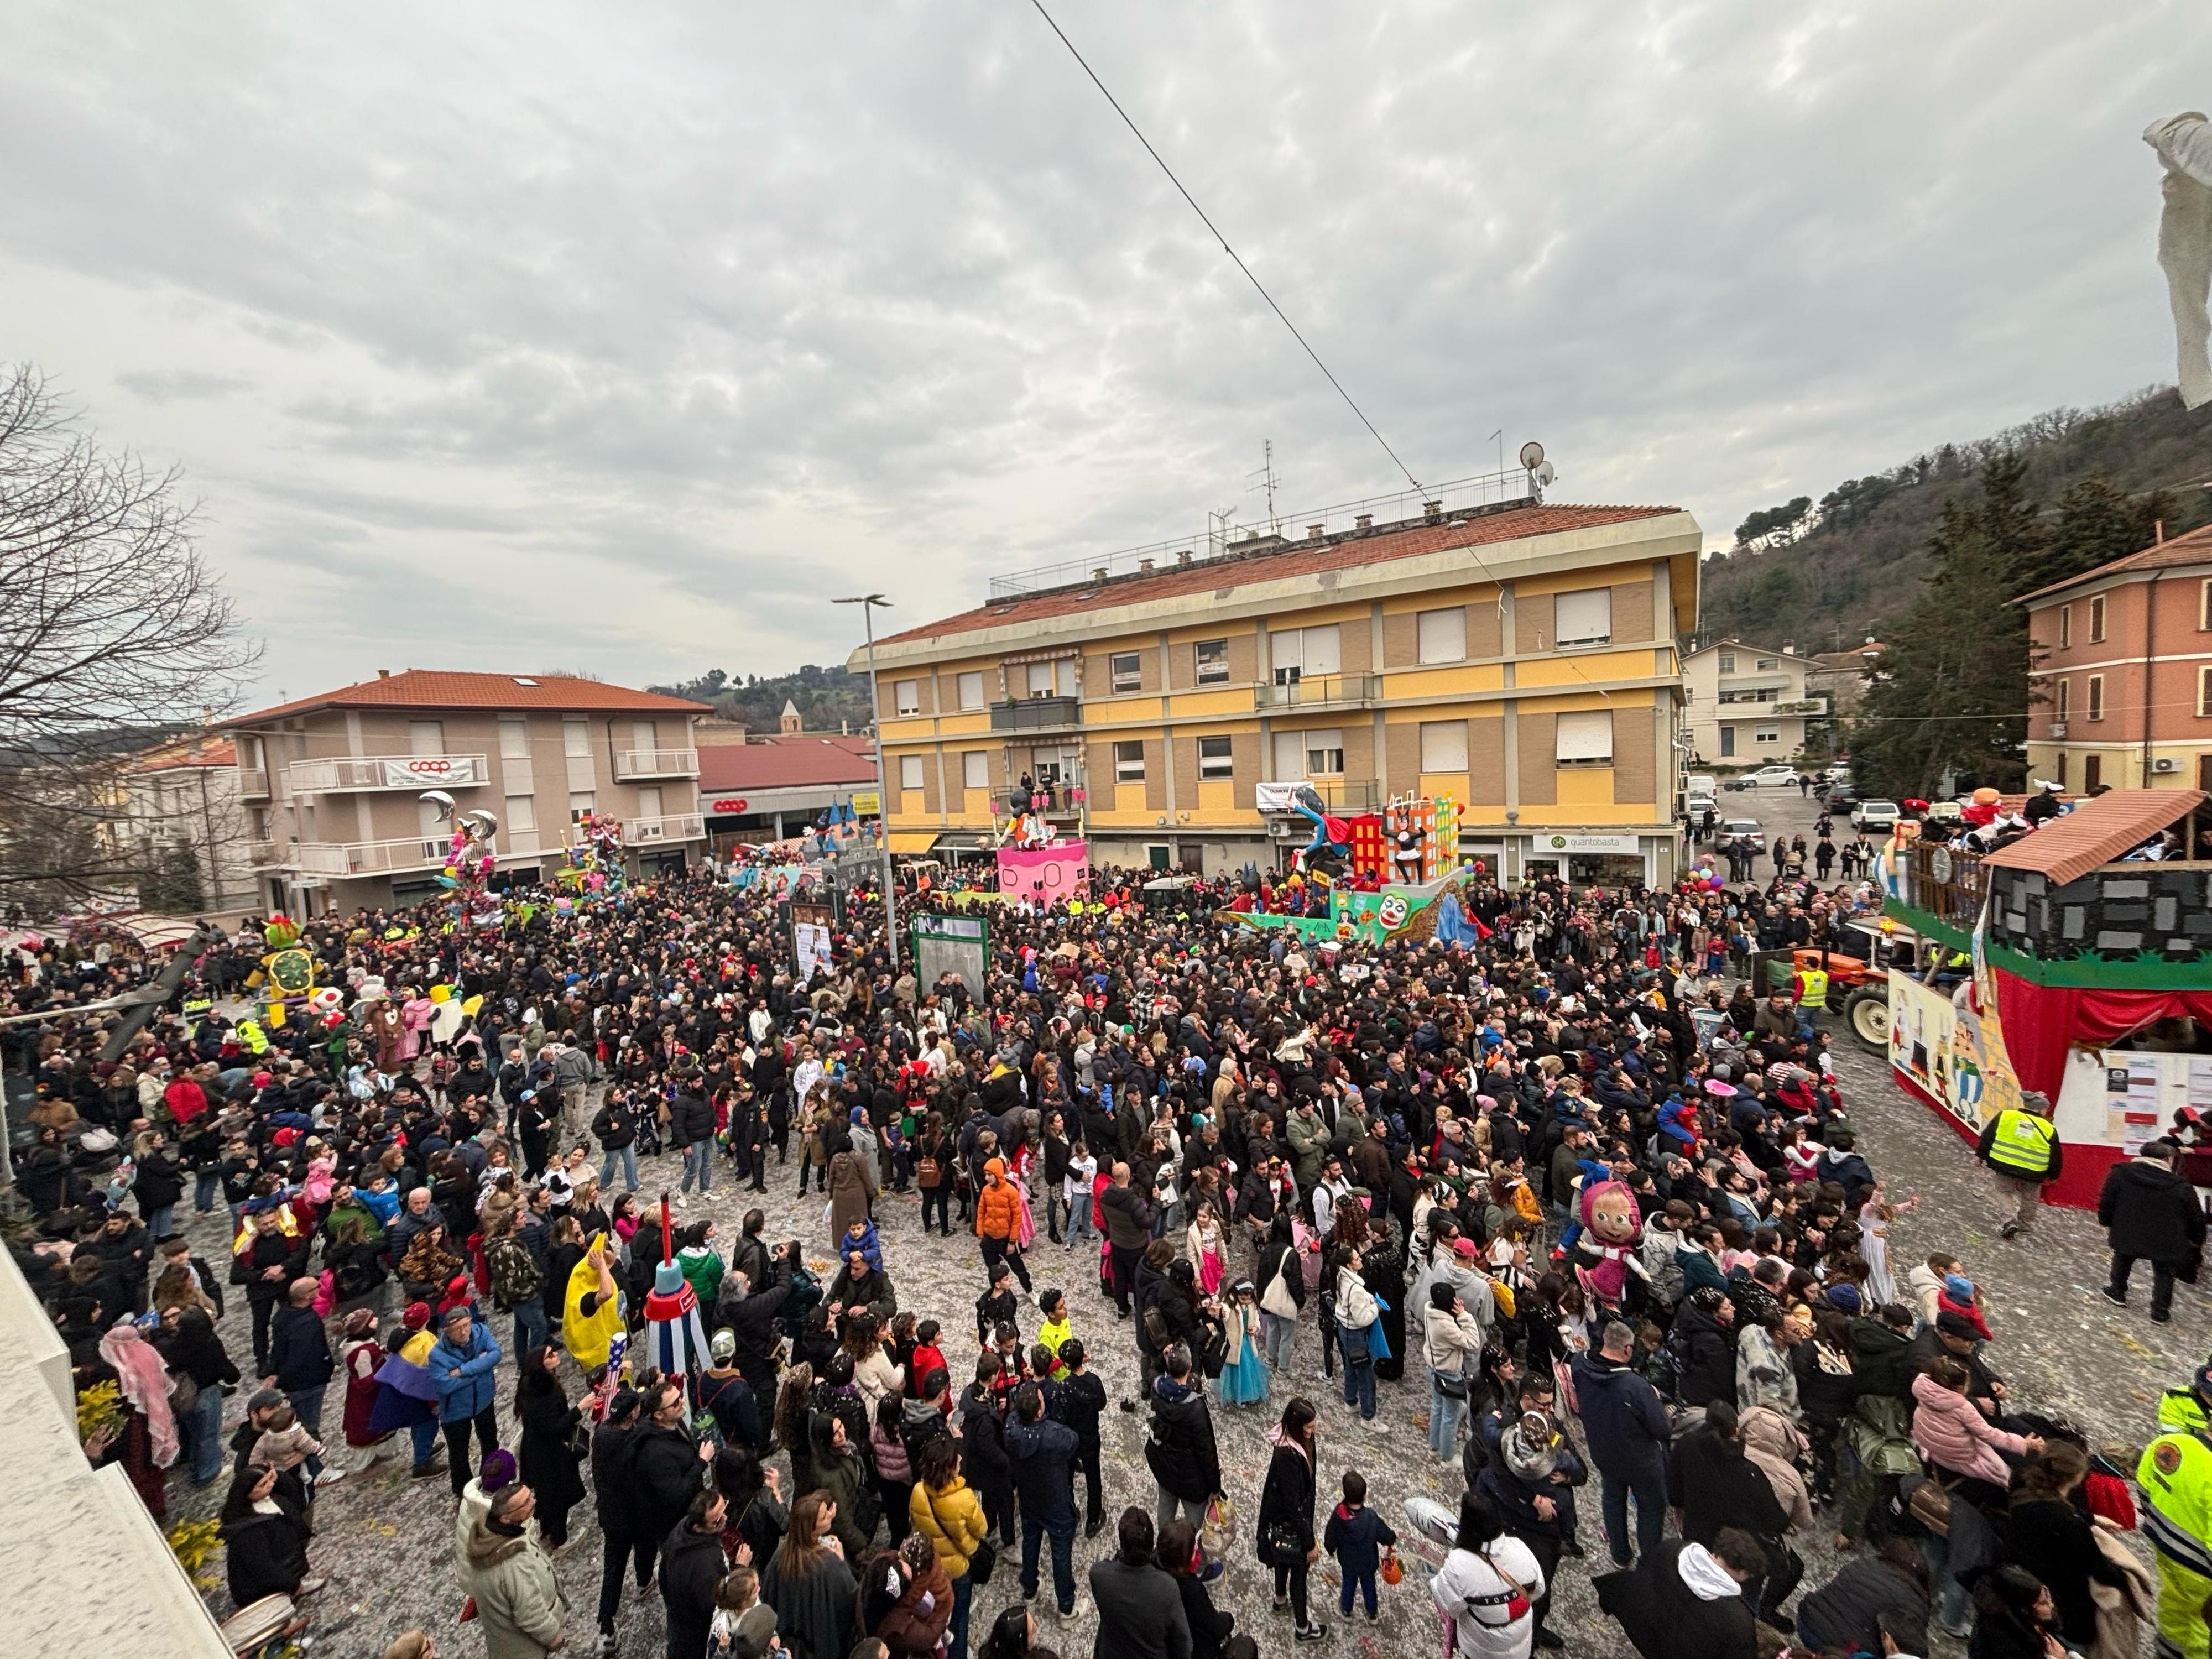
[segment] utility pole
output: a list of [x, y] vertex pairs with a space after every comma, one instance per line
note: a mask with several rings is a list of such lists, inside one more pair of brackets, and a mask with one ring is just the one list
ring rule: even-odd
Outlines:
[[895, 969], [903, 956], [897, 933], [894, 877], [889, 840], [885, 764], [880, 711], [881, 706], [873, 651], [872, 609], [890, 607], [890, 603], [879, 592], [864, 595], [834, 599], [832, 603], [860, 605], [863, 611], [875, 741], [879, 832], [887, 942]]

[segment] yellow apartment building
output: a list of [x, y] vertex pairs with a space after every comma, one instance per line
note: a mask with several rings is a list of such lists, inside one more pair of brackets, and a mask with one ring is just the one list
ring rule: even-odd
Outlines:
[[1552, 505], [1531, 499], [1449, 510], [1435, 501], [1410, 520], [1309, 526], [1303, 538], [1252, 534], [1203, 553], [1167, 546], [1094, 568], [997, 580], [991, 603], [875, 641], [876, 696], [892, 851], [939, 857], [992, 847], [1013, 784], [1025, 777], [1051, 790], [1049, 814], [1065, 834], [1089, 837], [1094, 863], [1204, 872], [1280, 869], [1310, 836], [1304, 819], [1261, 811], [1257, 785], [1304, 780], [1346, 817], [1380, 809], [1392, 796], [1449, 794], [1463, 805], [1462, 852], [1515, 878], [1551, 869], [1574, 879], [1666, 881], [1674, 874], [1682, 684], [1676, 641], [1696, 628], [1701, 529], [1677, 507]]

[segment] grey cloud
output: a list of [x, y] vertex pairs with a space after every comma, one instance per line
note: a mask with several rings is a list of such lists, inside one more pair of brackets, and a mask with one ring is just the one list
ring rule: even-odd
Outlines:
[[252, 390], [254, 383], [246, 376], [215, 372], [178, 369], [125, 371], [114, 376], [117, 386], [156, 404], [215, 398]]
[[[251, 342], [252, 373], [178, 445], [240, 560], [258, 571], [271, 526], [352, 526], [368, 555], [348, 631], [408, 628], [410, 589], [372, 596], [376, 571], [457, 570], [495, 596], [554, 562], [593, 583], [697, 594], [697, 612], [656, 625], [586, 603], [534, 625], [533, 641], [631, 678], [665, 678], [690, 627], [731, 630], [725, 665], [768, 669], [841, 651], [846, 619], [818, 602], [830, 580], [891, 586], [910, 620], [972, 602], [987, 573], [1201, 531], [1273, 438], [1291, 508], [1402, 483], [1031, 13], [982, 0], [872, 7], [863, 27], [812, 7], [760, 15], [685, 7], [620, 21], [579, 4], [313, 13], [225, 5], [92, 18], [55, 0], [0, 15], [0, 252], [191, 306], [127, 343], [115, 382], [145, 398], [145, 362], [201, 361], [217, 326]], [[2150, 251], [2156, 170], [2133, 137], [2150, 115], [2203, 101], [2187, 68], [2212, 59], [2212, 15], [2159, 7], [2091, 19], [2063, 0], [1962, 12], [1704, 2], [1636, 10], [1583, 0], [1511, 20], [1472, 4], [1069, 4], [1061, 22], [1418, 474], [1432, 480], [1492, 465], [1492, 428], [1547, 441], [1571, 497], [1680, 502], [1723, 532], [1748, 508], [2062, 403], [2092, 403], [2165, 373], [2171, 346]], [[477, 625], [505, 606], [456, 592], [449, 612]], [[265, 587], [246, 609], [293, 622]]]

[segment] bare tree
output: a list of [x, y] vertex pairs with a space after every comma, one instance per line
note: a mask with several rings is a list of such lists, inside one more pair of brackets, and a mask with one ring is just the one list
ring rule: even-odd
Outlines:
[[115, 821], [130, 751], [232, 705], [258, 658], [193, 542], [194, 505], [182, 498], [178, 471], [152, 471], [130, 453], [104, 449], [33, 367], [0, 365], [0, 901], [37, 915], [96, 893], [130, 889], [147, 871], [149, 844], [118, 836]]

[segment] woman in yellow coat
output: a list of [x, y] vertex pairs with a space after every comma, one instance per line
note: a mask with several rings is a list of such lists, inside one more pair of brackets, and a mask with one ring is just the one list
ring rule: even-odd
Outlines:
[[915, 1529], [928, 1538], [953, 1587], [954, 1601], [948, 1659], [967, 1659], [970, 1604], [972, 1595], [971, 1559], [984, 1542], [988, 1529], [981, 1502], [960, 1474], [957, 1444], [947, 1436], [937, 1436], [922, 1443], [916, 1459], [916, 1478], [909, 1500], [909, 1517]]
[[563, 1302], [562, 1341], [571, 1357], [586, 1372], [608, 1364], [613, 1341], [624, 1329], [618, 1291], [607, 1259], [605, 1234], [594, 1234], [584, 1257], [572, 1268]]

